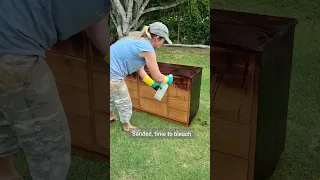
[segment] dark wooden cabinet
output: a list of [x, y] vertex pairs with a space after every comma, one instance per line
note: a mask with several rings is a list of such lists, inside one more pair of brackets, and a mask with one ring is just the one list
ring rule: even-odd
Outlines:
[[[132, 100], [133, 106], [136, 110], [143, 111], [163, 118], [182, 125], [189, 126], [191, 122], [198, 112], [199, 106], [201, 83], [202, 71], [202, 67], [187, 66], [174, 64], [164, 63], [159, 62], [158, 65], [161, 73], [166, 74], [173, 74], [174, 80], [173, 84], [169, 86], [166, 92], [161, 101], [154, 98], [156, 91], [144, 83], [140, 77], [139, 77], [136, 72], [126, 77], [125, 81], [128, 87], [130, 95]], [[147, 68], [146, 67], [146, 72], [152, 77]]]
[[84, 33], [80, 32], [66, 40], [57, 42], [51, 50], [47, 52], [47, 62], [51, 69], [56, 80], [60, 97], [67, 115], [72, 138], [73, 152], [89, 157], [108, 159], [110, 149], [109, 144], [110, 139], [109, 134], [109, 67], [103, 60], [103, 56], [98, 52]]
[[287, 113], [292, 59], [295, 27], [297, 20], [289, 18], [268, 16], [248, 13], [211, 9], [211, 133], [211, 158], [212, 180], [264, 180], [272, 174], [285, 147]]

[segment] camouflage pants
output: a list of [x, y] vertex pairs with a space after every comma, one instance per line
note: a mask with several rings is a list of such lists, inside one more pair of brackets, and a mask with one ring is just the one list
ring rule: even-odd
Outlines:
[[116, 79], [110, 79], [110, 112], [112, 112], [116, 109], [118, 110], [120, 118], [120, 120], [122, 123], [126, 123], [130, 121], [132, 114], [132, 104], [130, 94], [129, 94], [127, 86], [124, 80]]
[[68, 123], [58, 93], [53, 75], [44, 58], [37, 56], [27, 56], [7, 54], [0, 54], [0, 157], [4, 157], [12, 155], [21, 148], [25, 152], [31, 175], [34, 180], [65, 180], [70, 164], [70, 151], [71, 149]]

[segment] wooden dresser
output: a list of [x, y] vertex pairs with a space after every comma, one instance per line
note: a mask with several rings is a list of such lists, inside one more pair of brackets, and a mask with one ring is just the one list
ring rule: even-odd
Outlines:
[[211, 158], [212, 180], [264, 180], [272, 174], [285, 147], [287, 113], [292, 60], [295, 26], [298, 22], [294, 19], [268, 16], [212, 9], [211, 14]]
[[95, 157], [108, 159], [109, 153], [109, 126], [109, 66], [103, 61], [103, 57], [83, 32], [80, 32], [66, 40], [58, 42], [47, 54], [47, 61], [55, 77], [59, 92], [68, 120], [72, 138], [73, 152], [86, 156], [96, 158]]
[[[187, 66], [174, 64], [158, 63], [160, 70], [162, 74], [173, 74], [174, 80], [173, 84], [169, 86], [164, 96], [160, 102], [154, 98], [156, 91], [144, 83], [137, 73], [134, 73], [126, 77], [125, 81], [126, 81], [133, 104], [133, 108], [137, 110], [146, 112], [185, 126], [189, 126], [192, 120], [196, 115], [199, 109], [200, 91], [201, 87], [202, 67]], [[147, 73], [151, 76], [147, 68], [145, 68]]]

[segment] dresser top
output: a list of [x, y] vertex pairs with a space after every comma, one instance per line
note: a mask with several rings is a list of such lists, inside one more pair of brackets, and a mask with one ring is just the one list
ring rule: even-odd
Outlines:
[[[188, 78], [192, 78], [193, 76], [194, 75], [199, 73], [202, 71], [202, 67], [189, 66], [177, 64], [173, 64], [167, 63], [158, 62], [158, 65], [161, 73], [166, 75], [169, 74], [173, 74], [174, 76], [178, 76]], [[145, 70], [148, 72], [147, 66], [145, 66]]]
[[294, 27], [298, 23], [296, 19], [291, 18], [271, 16], [249, 13], [232, 11], [215, 9], [211, 9], [210, 14], [211, 12], [211, 45], [220, 47], [225, 48], [233, 48], [241, 50], [261, 52], [265, 50], [272, 40], [278, 36], [282, 36], [288, 29]]

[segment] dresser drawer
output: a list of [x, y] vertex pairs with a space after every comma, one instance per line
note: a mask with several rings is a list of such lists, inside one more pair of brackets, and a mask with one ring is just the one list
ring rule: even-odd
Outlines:
[[[92, 53], [91, 54], [91, 62], [90, 67], [91, 65], [91, 70], [94, 72], [99, 72], [108, 75], [110, 74], [110, 68], [108, 63], [104, 60], [105, 56], [95, 47], [93, 43], [89, 43], [88, 46]], [[89, 41], [91, 41], [90, 39]]]
[[174, 77], [174, 81], [172, 85], [170, 85], [167, 91], [168, 96], [172, 98], [181, 100], [188, 101], [190, 100], [190, 80], [188, 78]]
[[168, 112], [167, 111], [167, 104], [160, 102], [157, 100], [152, 100], [147, 98], [141, 97], [140, 98], [140, 108], [145, 111], [162, 116], [167, 116]]
[[134, 74], [130, 74], [126, 76], [125, 80], [127, 81], [131, 81], [132, 84], [136, 86], [137, 86], [138, 77], [140, 81], [142, 81], [137, 73], [132, 73]]
[[[154, 95], [155, 95], [157, 91], [155, 91], [152, 87], [145, 85], [139, 85], [139, 93], [140, 97], [148, 98], [149, 99], [160, 103], [160, 101], [158, 101], [155, 97], [154, 99]], [[166, 103], [167, 101], [167, 94], [166, 92], [161, 101], [162, 103]]]
[[211, 143], [212, 141], [211, 148], [214, 150], [228, 154], [240, 157], [246, 159], [248, 159], [249, 155], [250, 135], [250, 127], [246, 125], [236, 123], [228, 121], [213, 117], [211, 117]]
[[179, 99], [176, 97], [168, 97], [168, 107], [170, 108], [174, 108], [178, 110], [185, 111], [189, 111], [189, 101]]
[[95, 112], [95, 119], [96, 141], [98, 145], [99, 146], [105, 149], [110, 149], [110, 137], [109, 133], [110, 131], [109, 114], [105, 113]]
[[59, 41], [55, 44], [54, 45], [50, 51], [53, 52], [61, 54], [63, 54], [76, 57], [85, 58], [86, 55], [85, 50], [85, 33], [84, 35], [83, 31], [72, 36], [66, 40]]
[[140, 107], [139, 103], [139, 99], [135, 98], [131, 98], [133, 108], [135, 108], [139, 109]]
[[136, 98], [137, 100], [138, 96], [138, 90], [135, 90], [128, 88], [129, 93], [131, 98]]
[[211, 111], [215, 117], [239, 123], [250, 125], [251, 99], [251, 92], [252, 90], [250, 85], [252, 80], [247, 78], [245, 68], [233, 67], [229, 67], [227, 68], [213, 68], [213, 75], [212, 80], [214, 81], [212, 84], [213, 87], [212, 92], [212, 104]]
[[173, 119], [179, 122], [181, 122], [185, 124], [188, 124], [189, 122], [189, 112], [187, 111], [177, 110], [179, 109], [168, 108], [168, 117]]
[[90, 112], [89, 97], [88, 90], [77, 88], [74, 87], [61, 84], [57, 84], [58, 89], [59, 93], [65, 112], [85, 117], [90, 118]]
[[92, 73], [93, 83], [93, 94], [94, 108], [95, 110], [107, 113], [109, 113], [110, 109], [110, 84], [109, 75], [99, 72], [94, 72]]
[[59, 83], [76, 87], [86, 89], [88, 89], [88, 83], [87, 74], [86, 63], [85, 59], [78, 58], [59, 54], [52, 53], [48, 52], [46, 60], [48, 64], [51, 69], [57, 83]]
[[72, 114], [66, 113], [68, 120], [71, 136], [72, 141], [78, 143], [88, 145], [92, 145], [92, 138], [91, 123], [91, 119], [89, 118], [84, 117]]
[[138, 88], [137, 81], [135, 81], [131, 78], [127, 78], [126, 77], [125, 82], [128, 88], [134, 90], [138, 90]]
[[191, 92], [189, 90], [190, 82], [188, 78], [175, 77], [174, 82], [172, 85], [170, 85], [167, 91], [168, 97], [168, 107], [170, 108], [174, 108], [174, 109], [186, 112], [189, 112], [190, 110], [190, 105], [189, 107], [190, 101], [190, 94]]
[[218, 152], [214, 151], [211, 151], [211, 159], [212, 179], [215, 180], [247, 180], [248, 174], [248, 161], [244, 159]]

